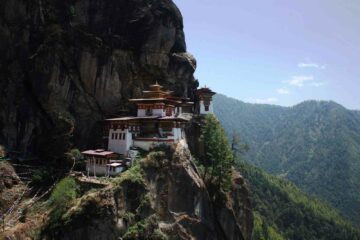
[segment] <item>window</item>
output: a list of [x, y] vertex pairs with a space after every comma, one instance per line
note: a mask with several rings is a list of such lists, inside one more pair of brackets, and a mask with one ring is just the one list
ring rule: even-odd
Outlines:
[[152, 114], [152, 109], [148, 108], [147, 110], [146, 108], [146, 116], [151, 116]]
[[209, 105], [205, 106], [205, 111], [209, 111], [209, 106], [207, 106]]
[[127, 133], [123, 133], [123, 140], [125, 140], [126, 134]]
[[115, 133], [115, 139], [118, 139], [118, 133]]
[[171, 116], [172, 114], [172, 109], [171, 108], [167, 108], [166, 111], [166, 116]]
[[111, 139], [114, 139], [114, 133], [112, 133]]

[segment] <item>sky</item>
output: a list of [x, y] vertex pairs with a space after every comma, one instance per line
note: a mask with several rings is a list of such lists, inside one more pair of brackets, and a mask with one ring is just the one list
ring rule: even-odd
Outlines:
[[360, 0], [180, 0], [174, 0], [182, 13], [184, 20], [184, 28], [187, 45], [187, 51], [193, 54], [197, 60], [197, 69], [194, 76], [200, 81], [201, 86], [209, 86], [215, 91], [246, 102], [275, 104], [285, 106], [292, 106], [305, 100], [333, 100], [350, 109], [360, 110]]

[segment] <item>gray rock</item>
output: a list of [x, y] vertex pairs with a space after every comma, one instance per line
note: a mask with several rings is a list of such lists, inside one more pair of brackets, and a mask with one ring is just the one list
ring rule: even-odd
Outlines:
[[100, 133], [98, 122], [106, 117], [118, 114], [120, 110], [128, 107], [127, 99], [138, 95], [148, 85], [157, 81], [181, 96], [191, 96], [192, 90], [196, 84], [193, 74], [196, 67], [196, 60], [186, 52], [186, 47], [181, 13], [171, 0], [132, 0], [80, 0], [75, 2], [60, 0], [4, 0], [0, 5], [0, 143], [12, 150], [19, 150], [25, 155], [38, 155], [42, 148], [39, 144], [51, 134], [59, 134], [58, 126], [53, 126], [57, 122], [52, 111], [70, 113], [75, 120], [73, 143], [79, 148], [94, 147], [99, 143], [95, 140]]

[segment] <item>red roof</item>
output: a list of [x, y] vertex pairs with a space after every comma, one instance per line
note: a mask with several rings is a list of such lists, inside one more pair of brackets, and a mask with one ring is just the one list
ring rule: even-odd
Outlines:
[[188, 121], [187, 119], [179, 117], [165, 116], [166, 117], [156, 116], [150, 116], [146, 117], [126, 117], [118, 118], [106, 119], [106, 121], [123, 121], [140, 120], [167, 120]]
[[217, 93], [213, 92], [210, 88], [204, 87], [206, 88], [201, 88], [196, 90], [196, 93], [199, 94], [205, 93], [212, 94], [213, 95]]
[[157, 102], [158, 101], [163, 102], [167, 102], [180, 104], [181, 102], [182, 101], [178, 101], [168, 98], [143, 98], [139, 99], [129, 99], [129, 102], [155, 102], [153, 101]]
[[116, 153], [109, 151], [107, 151], [99, 149], [97, 150], [87, 150], [82, 152], [82, 154], [86, 155], [97, 156], [106, 157], [110, 157], [114, 155], [118, 155]]
[[116, 118], [106, 119], [106, 121], [123, 121], [136, 120], [140, 120], [155, 119], [159, 118], [159, 116], [150, 116], [142, 117], [138, 117], [128, 116], [130, 117], [126, 117]]

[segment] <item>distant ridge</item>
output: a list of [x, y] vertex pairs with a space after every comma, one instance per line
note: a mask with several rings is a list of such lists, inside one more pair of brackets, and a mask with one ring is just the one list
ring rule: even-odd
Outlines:
[[306, 101], [292, 107], [285, 107], [262, 104], [250, 104], [218, 94], [215, 98], [214, 103], [216, 113], [229, 135], [235, 131], [239, 133], [243, 141], [250, 145], [250, 150], [246, 156], [248, 161], [273, 174], [281, 176], [293, 182], [303, 190], [327, 201], [339, 210], [355, 223], [360, 224], [360, 111], [352, 111], [333, 101]]
[[237, 163], [237, 168], [245, 178], [250, 187], [252, 194], [252, 201], [255, 219], [254, 226], [253, 239], [274, 239], [278, 240], [293, 239], [302, 239], [306, 240], [313, 239], [323, 239], [330, 240], [347, 239], [356, 240], [360, 239], [360, 228], [352, 227], [350, 222], [344, 220], [337, 210], [320, 200], [309, 196], [300, 190], [292, 183], [266, 173], [262, 170], [246, 162], [239, 160]]

